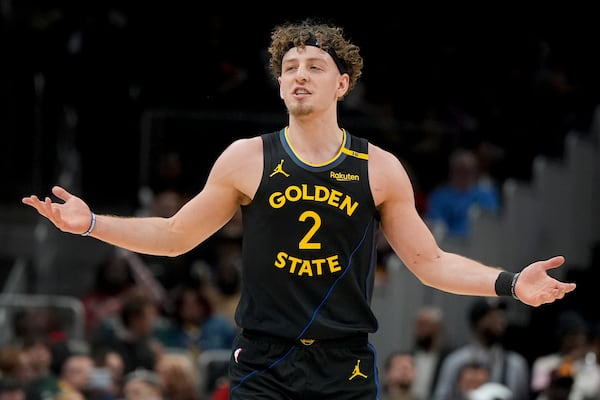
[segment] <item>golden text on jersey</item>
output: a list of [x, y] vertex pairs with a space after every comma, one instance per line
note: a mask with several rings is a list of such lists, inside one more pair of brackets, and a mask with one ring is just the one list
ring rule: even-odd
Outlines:
[[[315, 239], [314, 236], [322, 226], [322, 220], [315, 204], [337, 208], [350, 218], [359, 205], [351, 196], [336, 189], [320, 185], [299, 184], [287, 186], [281, 191], [274, 191], [269, 197], [269, 206], [275, 209], [279, 209], [288, 206], [297, 206], [294, 204], [301, 201], [306, 209], [299, 214], [299, 221], [307, 223], [307, 232], [299, 241], [297, 255], [288, 254], [287, 250], [281, 250], [277, 252], [274, 266], [280, 269], [284, 269], [292, 274], [312, 276], [319, 276], [325, 273], [335, 274], [341, 271], [340, 254], [324, 254], [322, 258], [310, 259], [302, 259], [302, 251], [311, 249], [318, 250], [322, 249], [322, 243]], [[340, 175], [342, 174], [331, 171], [331, 175]], [[358, 175], [352, 175], [358, 180]]]
[[[243, 208], [244, 250], [243, 280], [249, 284], [243, 287], [237, 317], [242, 327], [273, 330], [292, 337], [304, 330], [312, 337], [334, 336], [358, 330], [371, 331], [376, 327], [369, 305], [374, 275], [374, 234], [376, 227], [376, 212], [368, 183], [367, 160], [353, 155], [366, 150], [366, 142], [363, 149], [348, 149], [329, 163], [317, 166], [305, 164], [286, 148], [283, 136], [274, 134], [263, 139], [265, 156], [263, 179], [251, 204]], [[255, 307], [258, 303], [269, 304], [268, 309]], [[292, 318], [292, 324], [283, 325], [280, 321]], [[243, 288], [254, 286], [251, 294]], [[339, 325], [339, 320], [346, 321], [348, 325]], [[363, 302], [356, 302], [356, 297], [363, 298]]]

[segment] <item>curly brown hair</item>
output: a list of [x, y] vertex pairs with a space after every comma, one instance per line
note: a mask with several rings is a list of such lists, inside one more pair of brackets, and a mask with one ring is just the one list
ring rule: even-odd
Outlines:
[[298, 23], [287, 22], [274, 28], [271, 34], [271, 43], [268, 49], [270, 56], [269, 65], [271, 73], [276, 80], [281, 75], [282, 69], [282, 59], [286, 52], [292, 47], [304, 47], [307, 42], [314, 40], [321, 49], [335, 55], [334, 59], [342, 65], [345, 71], [349, 76], [349, 85], [347, 93], [353, 89], [362, 73], [363, 60], [359, 52], [359, 47], [345, 38], [343, 28], [311, 19], [306, 19]]

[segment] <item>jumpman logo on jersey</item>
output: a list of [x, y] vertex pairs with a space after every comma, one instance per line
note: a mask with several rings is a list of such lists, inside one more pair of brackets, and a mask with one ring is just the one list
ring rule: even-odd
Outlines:
[[367, 375], [366, 375], [360, 371], [360, 359], [358, 359], [356, 364], [351, 375], [348, 379], [349, 380], [351, 380], [358, 376], [360, 376], [366, 379], [368, 378]]
[[278, 173], [280, 173], [287, 177], [289, 177], [289, 174], [284, 171], [282, 166], [284, 162], [283, 158], [280, 162], [269, 176], [271, 177]]

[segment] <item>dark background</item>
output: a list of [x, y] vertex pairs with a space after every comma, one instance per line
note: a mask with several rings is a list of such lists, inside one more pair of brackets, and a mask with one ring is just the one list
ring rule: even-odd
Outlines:
[[[266, 67], [269, 33], [275, 24], [311, 16], [342, 25], [350, 39], [361, 47], [365, 65], [360, 87], [340, 109], [340, 124], [395, 152], [404, 159], [426, 192], [446, 176], [446, 155], [457, 145], [476, 148], [480, 143], [492, 143], [501, 153], [490, 171], [500, 184], [507, 177], [529, 179], [532, 159], [538, 153], [560, 158], [565, 133], [570, 130], [587, 131], [592, 111], [598, 103], [598, 34], [585, 21], [585, 11], [573, 16], [563, 9], [549, 16], [512, 10], [463, 13], [459, 10], [387, 11], [358, 10], [351, 16], [330, 16], [293, 13], [271, 16], [253, 14], [209, 16], [198, 6], [180, 3], [154, 5], [133, 1], [108, 2], [26, 1], [5, 2], [0, 40], [0, 98], [1, 166], [5, 173], [5, 184], [0, 186], [0, 203], [13, 204], [29, 193], [46, 194], [66, 168], [76, 172], [82, 183], [77, 191], [94, 205], [122, 204], [136, 206], [138, 188], [151, 173], [155, 160], [142, 164], [142, 117], [150, 110], [170, 110], [187, 117], [164, 118], [159, 133], [153, 133], [150, 146], [166, 146], [165, 137], [184, 144], [174, 149], [185, 153], [192, 190], [200, 190], [207, 168], [224, 146], [236, 137], [250, 136], [285, 124], [285, 112]], [[227, 90], [223, 85], [235, 76], [244, 78]], [[196, 112], [206, 117], [188, 118]]]

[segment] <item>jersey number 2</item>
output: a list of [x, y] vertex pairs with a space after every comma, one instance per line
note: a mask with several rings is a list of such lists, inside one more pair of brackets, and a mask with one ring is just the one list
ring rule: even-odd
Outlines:
[[299, 216], [299, 221], [304, 222], [309, 218], [313, 220], [313, 224], [308, 231], [299, 242], [299, 249], [321, 249], [321, 242], [312, 242], [310, 241], [315, 234], [321, 226], [321, 220], [320, 215], [313, 211], [305, 211]]

